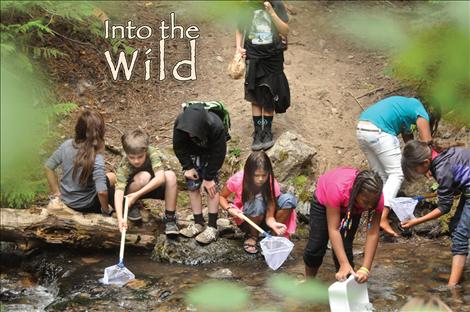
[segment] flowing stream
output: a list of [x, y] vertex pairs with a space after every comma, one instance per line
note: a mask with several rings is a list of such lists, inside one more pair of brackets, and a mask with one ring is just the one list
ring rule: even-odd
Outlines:
[[[53, 248], [22, 259], [8, 258], [2, 260], [0, 297], [3, 309], [7, 311], [140, 311], [156, 310], [161, 311], [195, 311], [194, 307], [185, 302], [186, 291], [210, 278], [226, 278], [248, 289], [251, 299], [248, 309], [253, 310], [257, 309], [289, 311], [328, 311], [328, 305], [315, 305], [305, 306], [272, 292], [267, 284], [267, 280], [274, 274], [259, 257], [250, 263], [211, 264], [194, 267], [174, 264], [152, 262], [147, 254], [128, 250], [126, 257], [126, 266], [136, 275], [137, 281], [130, 287], [117, 288], [101, 285], [97, 280], [103, 276], [104, 268], [117, 263], [117, 253], [72, 251], [64, 248]], [[368, 285], [369, 296], [375, 311], [398, 311], [410, 297], [428, 295], [437, 296], [455, 311], [470, 311], [470, 265], [466, 265], [465, 274], [466, 279], [458, 289], [451, 291], [444, 287], [450, 271], [451, 256], [448, 238], [433, 240], [415, 237], [409, 240], [401, 239], [397, 242], [389, 243], [381, 241]], [[291, 257], [279, 271], [301, 279], [303, 272], [302, 254], [306, 240], [295, 241], [296, 246]], [[328, 250], [318, 276], [327, 286], [334, 282], [333, 262]], [[356, 245], [356, 262], [360, 263], [362, 243]]]

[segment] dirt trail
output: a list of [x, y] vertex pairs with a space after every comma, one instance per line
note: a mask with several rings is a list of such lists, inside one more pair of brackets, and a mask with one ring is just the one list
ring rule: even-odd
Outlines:
[[[326, 169], [341, 165], [366, 166], [365, 160], [356, 143], [355, 126], [361, 109], [349, 92], [357, 96], [380, 87], [384, 88], [377, 93], [360, 99], [361, 104], [366, 107], [385, 95], [398, 89], [399, 85], [381, 72], [386, 62], [385, 57], [348, 43], [345, 39], [334, 34], [333, 17], [343, 6], [350, 10], [356, 4], [335, 2], [291, 1], [296, 13], [290, 16], [289, 48], [285, 55], [285, 71], [291, 87], [292, 105], [286, 114], [276, 115], [273, 130], [276, 137], [289, 129], [301, 134], [318, 150], [319, 167], [316, 174], [320, 173]], [[170, 79], [143, 81], [143, 69], [137, 71], [131, 81], [112, 81], [103, 55], [93, 51], [76, 51], [76, 45], [71, 58], [54, 61], [50, 71], [58, 83], [58, 90], [64, 100], [98, 107], [112, 127], [108, 127], [107, 138], [108, 143], [120, 146], [119, 134], [115, 127], [127, 132], [139, 125], [151, 134], [153, 144], [164, 145], [171, 144], [173, 121], [181, 110], [180, 104], [185, 101], [198, 99], [221, 100], [227, 104], [233, 121], [231, 146], [242, 149], [242, 160], [249, 152], [252, 130], [251, 107], [243, 98], [243, 80], [232, 80], [226, 74], [226, 67], [234, 52], [234, 31], [213, 22], [198, 22], [201, 37], [197, 41], [197, 81], [183, 82]], [[122, 21], [131, 19], [141, 24], [156, 25], [157, 20], [168, 19], [169, 12], [177, 12], [177, 22], [187, 26], [194, 23], [194, 19], [186, 14], [190, 9], [182, 3], [156, 2], [133, 2], [135, 9], [126, 16], [122, 16]], [[189, 51], [186, 41], [170, 41], [167, 48], [167, 64], [175, 64], [177, 60], [188, 57]], [[142, 49], [151, 47], [158, 52], [158, 41], [129, 41], [130, 46]], [[62, 122], [67, 133], [71, 134], [74, 120], [74, 116]], [[118, 159], [110, 153], [108, 166], [115, 166]], [[375, 6], [388, 6], [383, 2], [370, 2]], [[91, 85], [80, 92], [86, 82]], [[166, 70], [170, 75], [172, 66]]]

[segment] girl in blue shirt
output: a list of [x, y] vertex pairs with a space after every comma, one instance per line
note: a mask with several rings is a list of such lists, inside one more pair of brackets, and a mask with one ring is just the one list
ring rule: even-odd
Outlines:
[[384, 183], [383, 194], [384, 192], [385, 207], [383, 212], [380, 226], [387, 233], [393, 236], [399, 235], [393, 230], [388, 221], [388, 216], [390, 208], [390, 199], [396, 197], [397, 193], [401, 186], [404, 177], [401, 166], [401, 156], [400, 143], [398, 137], [401, 134], [404, 141], [406, 142], [413, 138], [413, 133], [416, 129], [419, 134], [419, 140], [425, 142], [430, 142], [432, 139], [432, 133], [436, 130], [438, 118], [434, 123], [434, 115], [432, 119], [419, 99], [400, 96], [393, 96], [383, 99], [366, 109], [360, 116], [357, 128], [357, 138], [361, 149], [364, 153], [372, 170], [376, 171], [381, 177]]

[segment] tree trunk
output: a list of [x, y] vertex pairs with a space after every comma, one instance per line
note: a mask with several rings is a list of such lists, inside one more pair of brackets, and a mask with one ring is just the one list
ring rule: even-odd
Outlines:
[[[117, 226], [117, 219], [113, 217], [107, 217], [97, 214], [83, 214], [66, 207], [58, 210], [53, 210], [40, 207], [34, 207], [29, 209], [20, 209], [0, 208], [0, 240], [15, 242], [22, 250], [29, 250], [47, 244], [59, 244], [77, 248], [115, 249], [119, 248], [121, 235]], [[150, 250], [154, 247], [156, 240], [155, 235], [158, 225], [154, 219], [140, 226], [135, 225], [129, 222], [129, 228], [126, 234], [126, 245]]]

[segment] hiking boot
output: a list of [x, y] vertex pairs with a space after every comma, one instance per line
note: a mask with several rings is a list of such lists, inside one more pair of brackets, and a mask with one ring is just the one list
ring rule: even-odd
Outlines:
[[170, 235], [171, 236], [177, 235], [181, 232], [180, 231], [176, 222], [176, 218], [174, 215], [170, 217], [166, 216], [163, 218], [164, 226], [165, 224], [165, 229], [164, 231], [166, 236]]
[[209, 226], [207, 226], [205, 230], [197, 236], [195, 237], [196, 241], [202, 244], [209, 244], [217, 239], [218, 234], [218, 230], [216, 228]]
[[192, 223], [187, 227], [179, 231], [179, 234], [189, 238], [193, 237], [201, 233], [204, 229], [204, 225], [203, 225], [196, 223]]
[[274, 144], [275, 143], [271, 129], [266, 129], [263, 131], [262, 142], [262, 149], [265, 151], [271, 148]]
[[253, 133], [253, 142], [251, 147], [252, 151], [258, 151], [263, 149], [263, 130], [260, 128], [262, 127], [255, 127], [255, 131]]
[[128, 215], [128, 219], [132, 221], [137, 221], [142, 220], [142, 216], [140, 212], [140, 207], [141, 207], [140, 203], [135, 203], [129, 208]]

